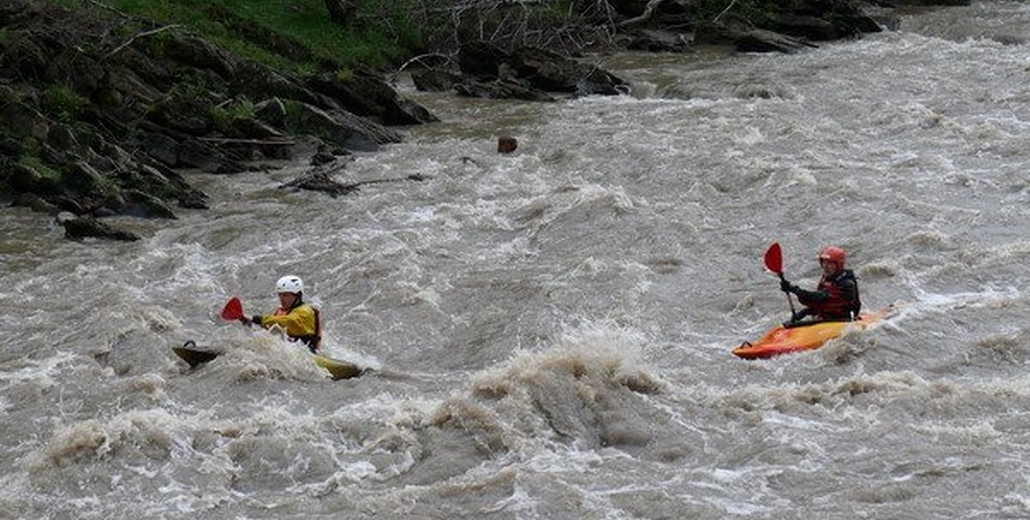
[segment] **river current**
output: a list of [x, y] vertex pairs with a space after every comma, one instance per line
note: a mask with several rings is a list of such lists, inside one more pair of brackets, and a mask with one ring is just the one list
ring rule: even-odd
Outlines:
[[[634, 84], [630, 96], [582, 98], [550, 104], [463, 99], [400, 88], [435, 112], [443, 122], [406, 130], [404, 143], [357, 157], [336, 175], [343, 182], [425, 175], [424, 182], [376, 183], [343, 197], [276, 189], [304, 167], [222, 176], [190, 174], [190, 180], [213, 197], [209, 211], [182, 211], [178, 221], [114, 220], [146, 237], [135, 243], [66, 241], [61, 227], [23, 209], [4, 209], [0, 237], [0, 415], [0, 519], [329, 519], [1030, 518], [1030, 239], [1030, 3], [994, 1], [906, 14], [897, 29], [790, 55], [619, 55], [602, 64]], [[787, 300], [761, 258], [773, 241], [783, 246], [786, 277], [803, 286], [815, 285], [818, 248], [832, 243], [846, 248], [868, 310], [896, 305], [897, 315], [877, 327], [848, 333], [819, 350], [760, 361], [739, 360], [729, 351], [790, 316]], [[273, 282], [284, 274], [300, 275], [323, 313], [329, 354], [376, 370], [360, 378], [332, 382], [292, 343], [218, 318], [226, 299], [239, 295], [248, 314], [274, 309]], [[227, 351], [212, 363], [190, 371], [170, 350], [189, 339]], [[518, 151], [500, 156], [495, 141], [503, 134], [518, 138]]]

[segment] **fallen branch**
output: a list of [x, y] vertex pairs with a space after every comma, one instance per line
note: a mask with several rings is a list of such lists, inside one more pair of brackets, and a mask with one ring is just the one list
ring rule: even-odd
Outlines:
[[140, 32], [134, 35], [128, 40], [117, 47], [103, 57], [104, 60], [108, 59], [116, 54], [136, 41], [137, 39], [153, 35], [172, 29], [178, 28], [179, 24], [173, 24], [150, 30]]
[[111, 11], [119, 15], [124, 18], [131, 19], [131, 16], [113, 7], [98, 1], [94, 0], [83, 0], [83, 3], [91, 5], [107, 10]]
[[713, 22], [718, 22], [720, 18], [728, 12], [735, 4], [737, 0], [732, 0], [728, 6], [718, 15], [713, 19]]
[[391, 76], [390, 83], [393, 83], [398, 75], [402, 72], [410, 65], [414, 63], [418, 63], [427, 58], [443, 58], [448, 62], [452, 60], [454, 56], [440, 53], [426, 53], [414, 57], [408, 60], [397, 69]]
[[411, 174], [405, 177], [397, 178], [374, 179], [343, 184], [336, 181], [331, 177], [331, 172], [313, 170], [298, 178], [280, 185], [278, 189], [308, 190], [326, 193], [334, 198], [341, 195], [347, 195], [359, 191], [362, 186], [374, 184], [412, 181], [421, 182], [430, 178], [420, 174]]
[[657, 6], [665, 0], [649, 0], [645, 8], [643, 13], [639, 16], [622, 21], [618, 24], [620, 27], [648, 20]]

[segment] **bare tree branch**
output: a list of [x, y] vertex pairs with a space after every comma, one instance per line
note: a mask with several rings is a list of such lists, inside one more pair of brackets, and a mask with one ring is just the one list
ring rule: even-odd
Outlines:
[[737, 0], [732, 0], [722, 12], [713, 19], [713, 22], [718, 22], [720, 18], [728, 12], [735, 4]]
[[113, 7], [98, 1], [94, 0], [84, 0], [81, 2], [85, 5], [92, 5], [99, 8], [111, 11], [117, 14], [123, 18], [129, 19], [133, 18], [131, 16]]
[[440, 53], [426, 53], [414, 57], [408, 60], [397, 69], [390, 77], [390, 83], [395, 82], [397, 76], [407, 68], [411, 64], [420, 62], [425, 59], [433, 57], [444, 58], [448, 61], [452, 60], [454, 56]]
[[130, 45], [139, 38], [150, 36], [172, 29], [178, 28], [179, 24], [174, 24], [147, 31], [143, 31], [134, 35], [128, 40], [117, 47], [102, 57], [104, 60], [108, 59]]
[[651, 16], [655, 8], [665, 0], [649, 0], [642, 14], [639, 16], [629, 19], [623, 21], [618, 24], [620, 26], [626, 26], [648, 20]]
[[426, 29], [426, 35], [431, 49], [447, 54], [470, 39], [479, 39], [507, 49], [524, 46], [559, 45], [566, 52], [574, 53], [593, 45], [609, 45], [616, 30], [614, 8], [605, 0], [497, 0], [418, 0], [418, 8], [412, 11], [418, 25]]

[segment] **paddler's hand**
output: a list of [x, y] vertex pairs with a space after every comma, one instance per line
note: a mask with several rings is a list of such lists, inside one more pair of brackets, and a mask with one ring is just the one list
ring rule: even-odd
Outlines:
[[786, 293], [790, 293], [795, 292], [797, 288], [791, 284], [788, 280], [782, 278], [780, 286], [781, 290]]

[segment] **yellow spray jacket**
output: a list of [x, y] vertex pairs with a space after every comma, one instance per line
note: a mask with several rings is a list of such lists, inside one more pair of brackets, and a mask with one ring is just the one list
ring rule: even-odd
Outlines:
[[283, 329], [289, 338], [302, 341], [313, 351], [320, 346], [321, 338], [321, 330], [320, 317], [318, 311], [310, 305], [303, 303], [290, 309], [279, 308], [271, 315], [256, 316], [254, 321], [266, 329], [277, 326]]

